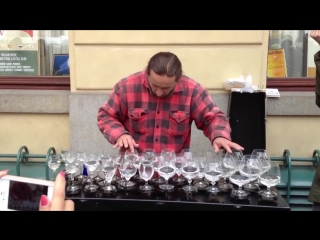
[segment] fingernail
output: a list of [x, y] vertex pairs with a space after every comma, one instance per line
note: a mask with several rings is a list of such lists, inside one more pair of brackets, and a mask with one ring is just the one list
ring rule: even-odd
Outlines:
[[41, 197], [40, 202], [41, 206], [46, 206], [48, 204], [48, 200], [46, 195], [41, 195]]
[[8, 170], [1, 170], [0, 172], [8, 172], [10, 170], [6, 169]]
[[65, 172], [63, 171], [61, 171], [60, 174], [62, 177], [65, 177]]

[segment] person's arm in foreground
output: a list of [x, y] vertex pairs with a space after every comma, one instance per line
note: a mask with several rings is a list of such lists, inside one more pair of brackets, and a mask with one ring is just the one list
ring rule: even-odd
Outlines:
[[71, 200], [65, 200], [65, 189], [66, 183], [65, 176], [65, 172], [62, 171], [57, 177], [55, 181], [54, 189], [53, 193], [52, 202], [48, 199], [46, 195], [42, 195], [40, 200], [39, 207], [39, 211], [74, 211], [74, 202]]
[[[41, 198], [39, 205], [39, 211], [74, 211], [74, 202], [71, 200], [65, 200], [65, 186], [66, 188], [65, 172], [60, 172], [60, 173], [57, 177], [55, 182], [53, 195], [52, 202], [51, 204], [50, 200], [44, 195], [42, 195]], [[0, 172], [0, 178], [8, 174], [8, 170], [3, 170], [1, 171]]]
[[231, 135], [230, 137], [231, 130], [228, 119], [225, 114], [221, 111], [213, 101], [207, 90], [202, 87], [198, 85], [194, 90], [193, 103], [191, 109], [191, 115], [195, 122], [197, 128], [203, 130], [204, 135], [209, 138], [211, 142], [215, 152], [218, 152], [220, 148], [224, 148], [229, 152], [231, 152], [231, 148], [241, 151], [245, 149], [239, 145], [235, 143], [231, 142]]

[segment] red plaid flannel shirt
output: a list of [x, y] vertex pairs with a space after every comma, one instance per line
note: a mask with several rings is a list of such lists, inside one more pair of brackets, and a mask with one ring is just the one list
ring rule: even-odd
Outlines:
[[208, 92], [200, 84], [183, 75], [177, 84], [171, 97], [161, 98], [151, 94], [145, 70], [131, 75], [116, 84], [107, 101], [100, 108], [98, 112], [98, 127], [108, 141], [112, 144], [116, 144], [118, 138], [124, 134], [130, 134], [139, 146], [137, 150], [140, 154], [145, 149], [154, 149], [159, 153], [164, 149], [173, 149], [177, 154], [184, 149], [190, 148], [191, 132], [191, 125], [193, 120], [198, 129], [203, 130], [204, 135], [212, 142], [216, 137], [222, 137], [230, 140], [230, 133], [231, 131], [228, 119], [224, 113], [216, 106]]

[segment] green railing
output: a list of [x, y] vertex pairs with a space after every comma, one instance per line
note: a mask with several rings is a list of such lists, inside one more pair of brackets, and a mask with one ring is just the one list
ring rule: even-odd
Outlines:
[[[283, 163], [281, 166], [281, 183], [276, 187], [282, 194], [286, 199], [287, 203], [294, 206], [299, 205], [311, 206], [313, 204], [309, 202], [308, 203], [307, 199], [309, 192], [317, 166], [319, 162], [320, 156], [320, 150], [314, 150], [311, 158], [292, 157], [290, 152], [287, 148], [284, 152], [282, 157], [271, 157], [271, 161], [278, 161]], [[293, 162], [299, 163], [301, 164], [293, 164]], [[282, 191], [283, 188], [286, 191]], [[296, 202], [293, 201], [296, 200]]]
[[[25, 146], [23, 146], [19, 149], [17, 154], [0, 154], [0, 158], [14, 158], [16, 159], [15, 164], [16, 174], [17, 176], [21, 176], [21, 164], [39, 164], [39, 162], [31, 162], [27, 161], [31, 158], [38, 159], [46, 159], [46, 161], [42, 164], [44, 165], [45, 177], [46, 180], [49, 180], [49, 169], [48, 165], [49, 157], [56, 154], [56, 151], [54, 147], [51, 147], [48, 149], [46, 154], [30, 154], [28, 148]], [[4, 161], [0, 160], [0, 165], [1, 167], [1, 163], [15, 163], [12, 161]]]

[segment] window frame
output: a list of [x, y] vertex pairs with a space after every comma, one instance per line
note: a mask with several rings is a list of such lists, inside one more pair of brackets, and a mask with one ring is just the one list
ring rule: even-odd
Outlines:
[[9, 89], [14, 89], [19, 90], [17, 89], [25, 90], [23, 89], [32, 90], [70, 90], [70, 76], [0, 76], [0, 90]]
[[268, 77], [266, 81], [267, 88], [276, 88], [280, 91], [306, 91], [310, 92], [315, 91], [316, 79], [314, 78], [306, 77], [298, 78], [292, 77], [276, 78], [274, 77], [270, 78]]

